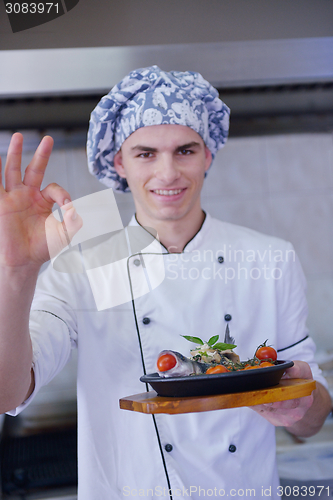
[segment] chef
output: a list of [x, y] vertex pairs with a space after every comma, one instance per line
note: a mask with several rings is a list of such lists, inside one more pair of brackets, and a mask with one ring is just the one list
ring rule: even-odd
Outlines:
[[[232, 496], [281, 497], [276, 465], [274, 426], [283, 426], [297, 436], [310, 436], [320, 429], [330, 409], [331, 404], [325, 381], [313, 359], [315, 347], [306, 327], [305, 279], [291, 243], [214, 219], [201, 208], [200, 195], [204, 180], [216, 153], [224, 144], [228, 136], [229, 109], [219, 98], [216, 90], [196, 72], [165, 72], [154, 66], [133, 71], [104, 97], [92, 113], [87, 144], [89, 170], [109, 188], [132, 193], [137, 210], [128, 227], [91, 242], [85, 247], [69, 248], [68, 242], [84, 227], [84, 221], [69, 193], [54, 183], [39, 191], [52, 146], [52, 138], [44, 138], [21, 179], [22, 135], [14, 134], [9, 148], [5, 173], [6, 184], [0, 190], [1, 354], [0, 370], [1, 410], [15, 416], [31, 402], [40, 387], [48, 383], [68, 361], [72, 349], [78, 348], [78, 366], [79, 500], [102, 500], [144, 497], [170, 499]], [[257, 346], [266, 340], [279, 351], [279, 358], [295, 360], [285, 376], [292, 378], [316, 378], [317, 386], [312, 396], [259, 406], [188, 414], [151, 416], [119, 409], [119, 398], [146, 390], [139, 379], [142, 374], [156, 372], [156, 359], [162, 349], [172, 349], [187, 355], [192, 346], [181, 335], [197, 336], [206, 340], [216, 334], [223, 341], [226, 324], [234, 337], [241, 360], [252, 357]], [[65, 252], [37, 278], [40, 267], [52, 254], [47, 230]], [[83, 272], [65, 264], [66, 260], [79, 255], [85, 263]], [[63, 222], [49, 219], [54, 202], [63, 207]], [[117, 300], [123, 286], [131, 295]], [[117, 257], [127, 265], [115, 270]]]

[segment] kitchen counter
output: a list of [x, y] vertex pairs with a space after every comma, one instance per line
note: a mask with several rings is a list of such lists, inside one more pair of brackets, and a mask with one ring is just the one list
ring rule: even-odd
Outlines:
[[[324, 486], [326, 496], [329, 487], [330, 497], [317, 495], [302, 496], [303, 499], [312, 498], [313, 500], [333, 497], [333, 418], [332, 413], [326, 420], [321, 430], [314, 436], [307, 438], [299, 438], [291, 435], [283, 428], [279, 426], [276, 430], [277, 458], [278, 470], [282, 485], [284, 486], [303, 486], [309, 488], [309, 486]], [[288, 495], [289, 498], [295, 498], [291, 495]]]

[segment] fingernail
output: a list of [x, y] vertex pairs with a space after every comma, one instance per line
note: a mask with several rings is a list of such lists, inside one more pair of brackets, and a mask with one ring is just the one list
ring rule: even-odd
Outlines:
[[75, 209], [74, 210], [74, 211], [71, 218], [73, 221], [76, 220], [77, 216], [77, 213]]
[[65, 204], [70, 203], [70, 199], [66, 198], [64, 201], [64, 205], [67, 205]]

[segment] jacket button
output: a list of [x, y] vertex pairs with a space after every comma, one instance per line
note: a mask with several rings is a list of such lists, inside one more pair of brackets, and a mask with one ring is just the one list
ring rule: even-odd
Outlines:
[[136, 266], [140, 266], [140, 260], [139, 259], [135, 259], [133, 262], [134, 265]]
[[171, 444], [167, 444], [165, 445], [165, 449], [167, 452], [171, 452], [173, 450], [173, 446]]
[[142, 324], [148, 325], [150, 322], [151, 321], [150, 318], [146, 317], [144, 317], [142, 321], [144, 323]]
[[223, 256], [219, 256], [217, 260], [218, 260], [219, 263], [223, 263], [224, 261], [224, 257]]
[[230, 314], [226, 314], [224, 317], [225, 321], [231, 321], [232, 317]]
[[236, 446], [232, 444], [229, 446], [229, 452], [234, 453], [236, 450]]

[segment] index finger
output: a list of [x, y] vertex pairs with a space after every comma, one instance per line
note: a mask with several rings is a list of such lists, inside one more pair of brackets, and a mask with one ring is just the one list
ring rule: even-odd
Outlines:
[[45, 136], [40, 143], [31, 161], [26, 169], [23, 181], [23, 184], [30, 187], [40, 188], [43, 180], [44, 174], [52, 151], [54, 140], [49, 136]]

